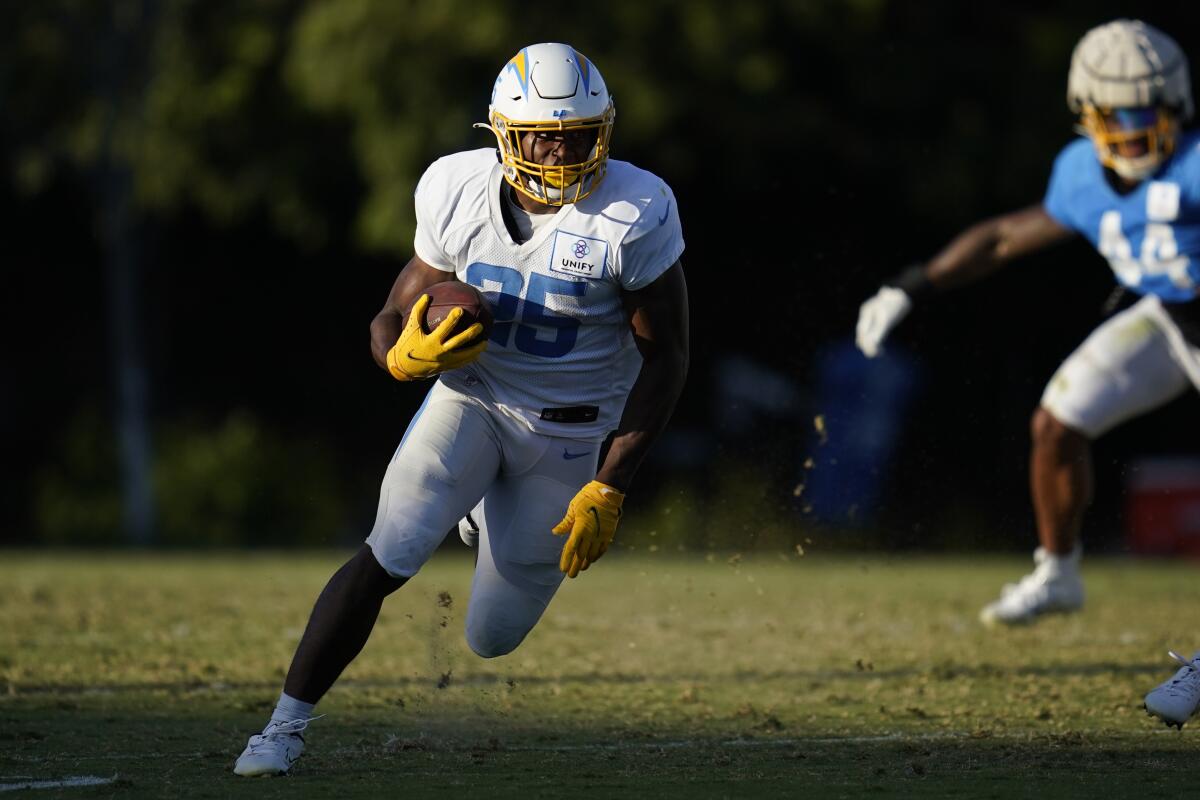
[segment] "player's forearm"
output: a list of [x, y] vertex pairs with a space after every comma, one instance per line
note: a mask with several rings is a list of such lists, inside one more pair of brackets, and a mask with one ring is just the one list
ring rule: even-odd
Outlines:
[[381, 368], [388, 372], [387, 354], [394, 345], [403, 329], [404, 320], [402, 315], [386, 307], [373, 320], [370, 326], [371, 344], [371, 352], [374, 359]]
[[985, 277], [1000, 268], [1008, 260], [1000, 217], [979, 223], [969, 228], [956, 237], [929, 261], [925, 268], [925, 276], [935, 289], [946, 289], [966, 285]]
[[1040, 203], [1020, 210], [986, 220], [969, 228], [954, 239], [926, 265], [924, 274], [934, 289], [943, 289], [966, 285], [987, 276], [1011, 261], [1072, 237], [1074, 233], [1060, 224], [1047, 213]]
[[637, 470], [653, 442], [668, 422], [686, 380], [688, 355], [685, 350], [645, 361], [628, 397], [621, 421], [596, 479], [623, 492], [627, 491]]
[[372, 357], [381, 368], [388, 370], [387, 355], [396, 342], [404, 328], [404, 315], [418, 297], [431, 285], [445, 281], [455, 280], [455, 273], [437, 269], [428, 265], [417, 256], [413, 257], [397, 277], [383, 308], [370, 324]]

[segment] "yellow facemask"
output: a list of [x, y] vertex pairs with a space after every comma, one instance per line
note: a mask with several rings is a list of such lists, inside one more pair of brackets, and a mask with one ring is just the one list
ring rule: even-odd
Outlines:
[[1081, 130], [1091, 139], [1102, 164], [1127, 180], [1140, 181], [1153, 174], [1172, 155], [1178, 125], [1175, 115], [1165, 108], [1151, 107], [1104, 109], [1088, 104], [1083, 106], [1080, 118]]
[[[522, 193], [540, 203], [553, 206], [559, 206], [580, 201], [596, 190], [605, 175], [615, 111], [610, 104], [604, 115], [590, 119], [544, 122], [526, 122], [510, 119], [495, 111], [490, 114], [488, 127], [497, 138], [506, 182]], [[595, 130], [596, 138], [587, 158], [580, 163], [551, 166], [545, 166], [524, 158], [520, 140], [529, 132], [547, 132], [562, 133]]]

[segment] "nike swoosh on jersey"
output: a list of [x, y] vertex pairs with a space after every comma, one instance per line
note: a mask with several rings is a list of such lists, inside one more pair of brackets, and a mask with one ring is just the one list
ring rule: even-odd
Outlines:
[[661, 226], [666, 222], [669, 216], [670, 210], [670, 202], [668, 202], [668, 206], [662, 217], [658, 221], [658, 225]]
[[569, 460], [580, 458], [589, 455], [591, 451], [587, 451], [576, 453], [570, 453], [565, 447], [564, 449], [562, 459]]

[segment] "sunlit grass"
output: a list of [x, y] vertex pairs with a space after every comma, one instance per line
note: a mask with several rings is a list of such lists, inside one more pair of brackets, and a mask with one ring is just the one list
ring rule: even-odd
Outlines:
[[[1195, 733], [1164, 734], [1140, 710], [1141, 696], [1173, 670], [1164, 651], [1200, 646], [1192, 611], [1200, 598], [1194, 564], [1091, 560], [1085, 568], [1090, 601], [1084, 613], [1017, 630], [987, 631], [975, 621], [978, 608], [1027, 567], [1017, 560], [799, 556], [794, 553], [751, 558], [616, 554], [561, 590], [541, 624], [514, 655], [485, 662], [469, 652], [461, 634], [471, 568], [469, 556], [454, 550], [439, 554], [413, 582], [388, 601], [370, 644], [318, 709], [328, 715], [310, 729], [309, 751], [288, 781], [253, 785], [253, 791], [370, 795], [406, 776], [419, 776], [406, 793], [488, 787], [490, 794], [654, 792], [681, 795], [785, 795], [802, 780], [808, 796], [863, 790], [922, 796], [1025, 796], [1036, 781], [1069, 797], [1073, 792], [1184, 788]], [[0, 557], [0, 776], [119, 775], [123, 794], [219, 796], [252, 789], [228, 772], [246, 737], [265, 721], [312, 602], [345, 553], [139, 556], [124, 554], [58, 556], [9, 552]]]

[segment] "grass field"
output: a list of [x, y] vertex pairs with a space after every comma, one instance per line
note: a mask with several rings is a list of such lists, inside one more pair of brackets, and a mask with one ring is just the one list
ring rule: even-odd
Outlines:
[[33, 791], [29, 795], [75, 797], [562, 797], [1141, 797], [1194, 790], [1197, 730], [1168, 731], [1139, 709], [1144, 692], [1173, 672], [1165, 650], [1200, 647], [1196, 564], [1090, 559], [1086, 567], [1090, 601], [1084, 613], [1021, 630], [987, 631], [976, 623], [977, 608], [1027, 567], [1017, 560], [790, 557], [611, 557], [563, 589], [538, 628], [514, 655], [486, 662], [472, 655], [461, 638], [470, 559], [444, 552], [387, 604], [369, 646], [318, 709], [328, 715], [310, 728], [307, 752], [287, 779], [236, 779], [230, 768], [246, 737], [264, 724], [313, 599], [345, 554], [61, 555], [0, 552], [0, 792], [25, 783], [91, 775], [113, 783]]

